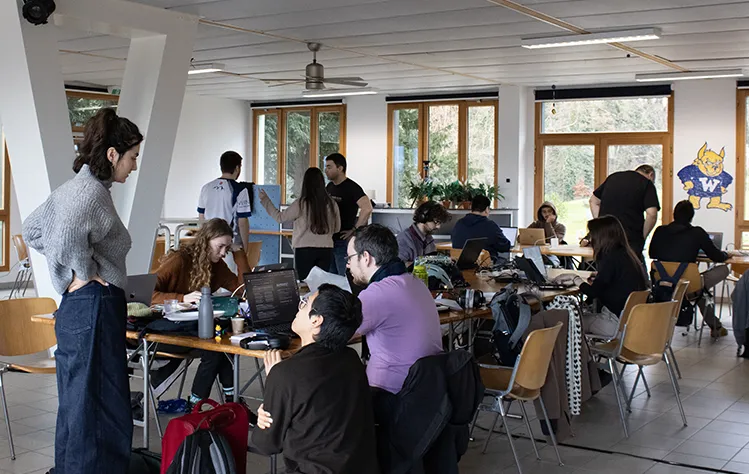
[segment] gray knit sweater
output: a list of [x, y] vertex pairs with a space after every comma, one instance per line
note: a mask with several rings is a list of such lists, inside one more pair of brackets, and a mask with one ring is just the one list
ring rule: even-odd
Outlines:
[[118, 216], [109, 189], [112, 183], [100, 181], [91, 172], [88, 166], [84, 165], [75, 177], [54, 190], [45, 202], [28, 216], [23, 225], [23, 237], [28, 246], [38, 251], [46, 257], [55, 289], [62, 295], [73, 280], [74, 275], [86, 282], [98, 275], [108, 283], [124, 289], [127, 282], [126, 257], [131, 245], [131, 239], [127, 229]]

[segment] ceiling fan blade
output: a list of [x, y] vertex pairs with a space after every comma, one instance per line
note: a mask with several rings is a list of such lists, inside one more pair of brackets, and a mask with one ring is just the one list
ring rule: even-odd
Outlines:
[[276, 87], [280, 87], [293, 85], [304, 84], [304, 81], [296, 81], [294, 82], [285, 82], [273, 84], [268, 84], [267, 86], [271, 88]]
[[333, 78], [329, 79], [325, 79], [324, 82], [326, 83], [346, 85], [356, 87], [366, 87], [368, 83], [364, 82], [351, 81], [343, 79], [337, 78]]
[[326, 81], [335, 80], [343, 80], [357, 82], [362, 82], [366, 81], [363, 78], [359, 77], [332, 77], [328, 78], [325, 78]]
[[290, 83], [305, 82], [305, 79], [293, 78], [272, 78], [268, 79], [264, 78], [259, 79], [265, 82], [283, 82]]

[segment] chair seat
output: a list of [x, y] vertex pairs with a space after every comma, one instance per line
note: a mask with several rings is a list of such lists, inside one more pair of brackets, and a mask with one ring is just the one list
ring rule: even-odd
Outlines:
[[43, 358], [41, 359], [37, 357], [34, 358], [25, 356], [14, 357], [3, 359], [0, 363], [6, 365], [9, 369], [28, 373], [51, 374], [56, 373], [56, 361], [52, 358]]
[[[656, 365], [662, 360], [662, 354], [637, 354], [623, 347], [622, 351], [617, 360], [630, 364], [641, 366]], [[620, 341], [617, 339], [604, 343], [591, 346], [591, 351], [596, 354], [606, 354], [611, 355], [619, 345]]]
[[513, 371], [513, 368], [498, 367], [490, 369], [482, 367], [480, 369], [482, 381], [487, 391], [496, 394], [500, 394], [505, 398], [528, 401], [536, 399], [540, 395], [540, 390], [528, 390], [516, 384], [508, 394], [508, 390]]

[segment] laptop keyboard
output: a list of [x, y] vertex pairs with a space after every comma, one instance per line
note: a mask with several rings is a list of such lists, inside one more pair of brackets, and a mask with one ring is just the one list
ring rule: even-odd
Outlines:
[[282, 323], [280, 324], [272, 325], [256, 329], [259, 331], [267, 333], [279, 334], [288, 335], [294, 335], [294, 334], [291, 328], [291, 323]]

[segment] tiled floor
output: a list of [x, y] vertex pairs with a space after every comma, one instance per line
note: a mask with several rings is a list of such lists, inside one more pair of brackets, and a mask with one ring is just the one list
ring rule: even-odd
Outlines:
[[[525, 474], [583, 473], [662, 474], [713, 472], [749, 473], [749, 361], [736, 357], [736, 347], [732, 334], [715, 342], [703, 337], [702, 347], [697, 347], [697, 339], [693, 330], [686, 337], [676, 334], [674, 346], [683, 377], [680, 381], [682, 398], [689, 426], [683, 427], [664, 364], [645, 370], [652, 394], [649, 399], [641, 383], [636, 393], [629, 419], [630, 437], [626, 439], [621, 429], [616, 402], [610, 385], [583, 406], [583, 413], [573, 423], [575, 437], [566, 440], [560, 449], [564, 466], [557, 465], [552, 447], [539, 442], [541, 461], [536, 459], [522, 421], [510, 421], [511, 431], [518, 436], [516, 442]], [[57, 400], [54, 376], [11, 374], [4, 376], [17, 455], [17, 460], [11, 460], [4, 426], [0, 426], [0, 474], [45, 473], [53, 464], [53, 449]], [[503, 434], [493, 435], [486, 454], [480, 453], [492, 415], [482, 414], [472, 442], [460, 465], [462, 473], [512, 473], [516, 471], [507, 438]], [[262, 474], [268, 471], [267, 458], [249, 455], [248, 474]], [[254, 362], [242, 358], [242, 380], [247, 380], [253, 372]], [[151, 450], [160, 451], [157, 430], [152, 427]], [[631, 387], [636, 373], [630, 369], [624, 374], [627, 388]], [[134, 445], [141, 446], [141, 430], [135, 427]], [[251, 395], [260, 395], [256, 384], [247, 391]], [[133, 390], [142, 390], [142, 382], [133, 380]], [[533, 431], [540, 436], [539, 424], [534, 418]], [[176, 397], [176, 386], [167, 393], [166, 398]], [[529, 415], [536, 418], [529, 403]], [[249, 401], [252, 407], [258, 402]]]

